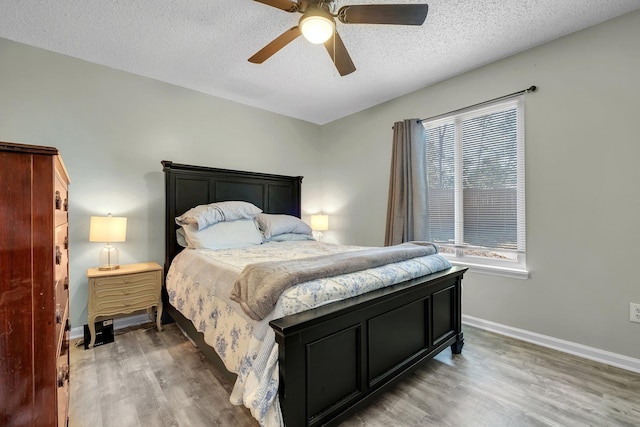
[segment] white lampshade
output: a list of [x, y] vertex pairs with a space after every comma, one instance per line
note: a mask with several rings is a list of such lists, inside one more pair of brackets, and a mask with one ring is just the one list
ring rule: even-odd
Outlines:
[[107, 243], [107, 246], [102, 249], [99, 256], [99, 270], [114, 270], [119, 268], [119, 251], [109, 243], [116, 242], [124, 242], [126, 239], [126, 217], [113, 217], [110, 213], [107, 217], [92, 216], [90, 223], [90, 232], [89, 241], [94, 242], [100, 242]]
[[310, 224], [313, 231], [327, 231], [328, 229], [328, 215], [320, 214], [314, 214], [316, 215], [311, 215], [311, 224]]
[[126, 229], [127, 217], [114, 217], [109, 214], [107, 217], [95, 216], [91, 216], [89, 241], [94, 242], [101, 242], [105, 243], [122, 242], [126, 241]]
[[319, 8], [313, 8], [305, 13], [300, 19], [299, 26], [304, 37], [310, 42], [316, 44], [321, 44], [327, 41], [333, 36], [335, 29], [335, 21], [329, 13]]

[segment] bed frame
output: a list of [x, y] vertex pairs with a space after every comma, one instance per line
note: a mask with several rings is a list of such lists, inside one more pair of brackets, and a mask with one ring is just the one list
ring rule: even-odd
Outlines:
[[[342, 421], [414, 370], [421, 363], [432, 358], [449, 346], [454, 354], [460, 354], [464, 343], [461, 322], [462, 277], [467, 268], [454, 267], [447, 270], [300, 313], [271, 321], [279, 348], [280, 402], [286, 426], [335, 425]], [[173, 259], [182, 248], [177, 243], [175, 217], [196, 205], [229, 200], [241, 200], [251, 202], [267, 213], [282, 213], [301, 217], [301, 176], [295, 177], [193, 166], [163, 161], [166, 189], [166, 246], [165, 273]], [[234, 375], [227, 371], [213, 349], [207, 345], [188, 319], [168, 303], [167, 290], [163, 288], [163, 302], [167, 312], [189, 335], [208, 358], [218, 365], [224, 374], [232, 379]], [[168, 316], [162, 322], [172, 321]]]

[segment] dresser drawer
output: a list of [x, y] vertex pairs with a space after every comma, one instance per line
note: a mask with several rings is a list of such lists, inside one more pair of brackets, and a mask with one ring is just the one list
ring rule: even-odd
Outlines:
[[55, 244], [54, 248], [55, 268], [55, 282], [63, 282], [68, 276], [68, 226], [66, 223], [55, 227]]
[[56, 169], [56, 176], [54, 194], [54, 201], [55, 223], [56, 226], [67, 223], [68, 221], [68, 195], [66, 182], [59, 174]]
[[59, 307], [63, 309], [68, 305], [69, 299], [69, 294], [68, 289], [69, 285], [68, 276], [64, 280], [56, 281], [55, 286], [55, 305], [56, 309]]
[[57, 361], [57, 367], [56, 371], [57, 379], [57, 400], [58, 422], [58, 427], [63, 427], [67, 425], [66, 421], [68, 417], [69, 408], [69, 374], [70, 370], [69, 363], [69, 332], [65, 330], [63, 339]]
[[94, 309], [100, 312], [129, 311], [146, 308], [157, 303], [160, 297], [160, 290], [158, 276], [160, 272], [145, 272], [137, 274], [131, 274], [124, 276], [115, 276], [95, 279], [93, 289]]
[[68, 319], [69, 313], [69, 305], [68, 300], [65, 305], [57, 305], [55, 312], [55, 320], [56, 354], [60, 355], [60, 354], [64, 353], [64, 347], [66, 344], [68, 348], [68, 327], [69, 323]]

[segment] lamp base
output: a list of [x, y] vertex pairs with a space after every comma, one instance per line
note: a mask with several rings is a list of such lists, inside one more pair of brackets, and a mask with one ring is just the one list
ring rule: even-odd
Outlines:
[[119, 253], [118, 249], [108, 244], [101, 251], [99, 257], [99, 265], [98, 269], [104, 271], [120, 269], [119, 262]]

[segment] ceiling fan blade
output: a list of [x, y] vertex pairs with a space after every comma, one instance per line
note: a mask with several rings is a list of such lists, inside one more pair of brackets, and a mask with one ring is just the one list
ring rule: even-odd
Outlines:
[[289, 0], [255, 0], [255, 1], [277, 8], [287, 12], [298, 12], [298, 4], [294, 3]]
[[253, 63], [259, 64], [264, 62], [281, 49], [301, 35], [301, 32], [298, 26], [289, 29], [275, 39], [247, 60]]
[[340, 21], [347, 24], [384, 24], [407, 25], [422, 25], [426, 18], [428, 10], [428, 4], [397, 4], [395, 5], [361, 5], [345, 6], [339, 9], [337, 16]]
[[334, 36], [324, 43], [325, 47], [338, 71], [341, 76], [347, 75], [355, 71], [356, 68], [342, 40], [337, 31], [335, 31]]

